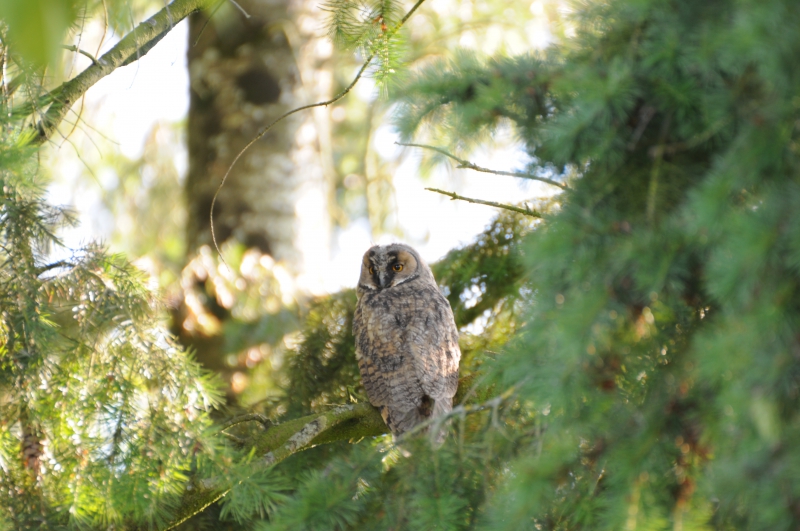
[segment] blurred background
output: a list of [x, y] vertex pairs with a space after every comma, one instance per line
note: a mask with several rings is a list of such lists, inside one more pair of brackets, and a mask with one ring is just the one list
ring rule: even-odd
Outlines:
[[[284, 348], [292, 348], [308, 301], [355, 285], [362, 255], [371, 244], [401, 240], [413, 245], [431, 263], [474, 239], [498, 213], [495, 208], [456, 201], [424, 189], [434, 187], [485, 200], [509, 203], [550, 195], [553, 188], [530, 180], [473, 172], [432, 151], [400, 146], [392, 115], [406, 76], [438, 59], [447, 59], [466, 49], [487, 57], [501, 52], [513, 55], [549, 46], [566, 8], [554, 2], [435, 0], [426, 1], [407, 26], [399, 71], [384, 84], [368, 74], [346, 97], [332, 105], [298, 113], [280, 123], [241, 157], [219, 194], [214, 211], [217, 241], [227, 264], [222, 263], [211, 239], [209, 216], [212, 198], [233, 158], [266, 124], [294, 107], [331, 98], [351, 83], [364, 58], [337, 46], [326, 33], [328, 13], [318, 0], [241, 1], [242, 11], [224, 1], [214, 13], [197, 14], [181, 22], [143, 58], [111, 74], [91, 88], [49, 144], [42, 161], [50, 173], [49, 201], [72, 206], [81, 222], [62, 234], [70, 248], [99, 238], [112, 250], [125, 253], [150, 275], [152, 286], [162, 293], [170, 311], [171, 331], [196, 352], [203, 365], [221, 374], [229, 384], [229, 403], [247, 406], [281, 390], [270, 375], [280, 365]], [[113, 13], [104, 3], [97, 16], [80, 18], [72, 35], [73, 45], [99, 57], [136, 23], [163, 7], [159, 2], [117, 3]], [[439, 146], [480, 166], [507, 171], [522, 170], [530, 161], [509, 126], [473, 145], [432, 134], [414, 141]], [[67, 79], [91, 64], [86, 56], [64, 50], [61, 75]]]

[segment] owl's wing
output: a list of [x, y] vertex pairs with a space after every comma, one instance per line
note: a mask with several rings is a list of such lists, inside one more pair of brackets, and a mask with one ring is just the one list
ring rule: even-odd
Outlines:
[[418, 299], [417, 310], [408, 327], [408, 339], [415, 369], [416, 375], [425, 394], [437, 400], [451, 398], [455, 395], [458, 385], [458, 371], [461, 354], [458, 342], [458, 331], [455, 325], [453, 314], [447, 299], [434, 286], [425, 290], [424, 303], [420, 304]]
[[386, 399], [384, 389], [385, 383], [375, 361], [375, 352], [368, 329], [368, 319], [362, 306], [365, 300], [361, 299], [358, 304], [354, 316], [353, 332], [355, 337], [355, 345], [356, 357], [362, 382], [371, 404], [378, 407], [386, 403]]

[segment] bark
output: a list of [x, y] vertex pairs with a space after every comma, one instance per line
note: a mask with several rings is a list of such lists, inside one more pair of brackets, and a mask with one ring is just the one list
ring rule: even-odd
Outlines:
[[[240, 0], [241, 11], [231, 2], [225, 2], [217, 12], [198, 12], [190, 18], [188, 58], [190, 81], [190, 105], [188, 119], [188, 143], [189, 165], [185, 186], [187, 209], [187, 260], [191, 260], [203, 246], [213, 246], [209, 212], [214, 202], [214, 232], [218, 246], [231, 240], [267, 254], [284, 263], [293, 275], [319, 276], [319, 270], [329, 259], [330, 221], [328, 213], [329, 186], [324, 161], [330, 160], [328, 114], [325, 108], [296, 113], [277, 123], [236, 161], [237, 155], [269, 124], [294, 108], [329, 99], [332, 89], [331, 64], [332, 46], [325, 32], [324, 15], [316, 0]], [[174, 329], [183, 344], [195, 350], [198, 361], [227, 380], [241, 367], [230, 367], [225, 361], [227, 340], [222, 333], [210, 337], [184, 328], [186, 311], [185, 302], [173, 314]], [[217, 303], [215, 291], [204, 278], [192, 278], [200, 293], [209, 295], [203, 304], [223, 324], [233, 318], [231, 312]], [[235, 391], [228, 388], [228, 402], [236, 403]], [[219, 186], [230, 167], [224, 187]]]
[[[190, 49], [189, 170], [186, 185], [188, 207], [187, 248], [190, 257], [202, 246], [212, 244], [209, 217], [212, 200], [225, 173], [236, 155], [264, 126], [290, 109], [329, 98], [333, 86], [328, 63], [332, 49], [324, 33], [324, 20], [316, 2], [307, 0], [249, 0], [240, 3], [250, 18], [227, 3], [209, 21], [207, 13], [197, 13], [190, 18]], [[231, 239], [288, 262], [297, 273], [305, 271], [307, 257], [314, 256], [314, 262], [327, 259], [329, 226], [327, 213], [328, 189], [323, 160], [327, 158], [327, 112], [298, 113], [280, 122], [239, 159], [218, 195], [214, 213], [215, 233], [219, 244]]]

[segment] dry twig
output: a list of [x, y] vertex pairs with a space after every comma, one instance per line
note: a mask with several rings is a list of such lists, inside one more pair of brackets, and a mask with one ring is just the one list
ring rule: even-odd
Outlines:
[[527, 205], [523, 208], [489, 201], [461, 196], [454, 192], [450, 192], [434, 188], [426, 188], [424, 189], [445, 195], [451, 198], [451, 200], [460, 200], [471, 203], [485, 205], [512, 211], [520, 213], [531, 217], [540, 218], [542, 217], [541, 213], [535, 210], [531, 210]]
[[422, 144], [396, 142], [397, 145], [409, 147], [417, 147], [432, 150], [454, 160], [459, 163], [458, 168], [465, 168], [480, 172], [523, 178], [543, 182], [562, 189], [563, 190], [567, 189], [566, 185], [547, 178], [521, 172], [510, 172], [498, 170], [494, 170], [482, 167], [456, 156], [439, 147]]

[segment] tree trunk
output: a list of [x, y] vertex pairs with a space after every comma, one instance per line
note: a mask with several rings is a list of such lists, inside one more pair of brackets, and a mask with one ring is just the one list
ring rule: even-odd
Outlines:
[[[204, 12], [191, 16], [189, 37], [190, 105], [188, 120], [189, 169], [186, 181], [187, 219], [187, 263], [205, 246], [212, 246], [209, 216], [213, 197], [236, 155], [267, 125], [291, 109], [331, 97], [332, 79], [328, 63], [333, 49], [324, 32], [323, 14], [315, 0], [241, 0], [242, 11], [226, 0], [216, 13]], [[330, 165], [328, 109], [296, 113], [276, 125], [237, 161], [217, 198], [213, 217], [217, 244], [234, 241], [267, 254], [284, 263], [295, 277], [316, 278], [329, 259], [330, 222], [328, 205], [329, 187], [326, 170]], [[207, 276], [188, 267], [183, 276], [184, 299], [175, 307], [173, 331], [195, 352], [199, 361], [228, 380], [247, 367], [229, 356], [249, 346], [230, 341], [225, 332], [225, 323], [232, 318], [230, 307]], [[193, 310], [187, 307], [190, 290], [216, 325], [199, 330], [187, 317]], [[236, 386], [229, 388], [229, 401], [235, 401]], [[314, 284], [300, 280], [300, 289]]]
[[[189, 169], [186, 185], [188, 208], [187, 252], [190, 257], [202, 246], [212, 244], [209, 220], [212, 199], [225, 173], [238, 152], [266, 125], [293, 108], [330, 97], [332, 78], [326, 64], [332, 49], [324, 34], [324, 20], [316, 2], [305, 0], [250, 0], [240, 2], [250, 19], [227, 1], [209, 21], [208, 13], [194, 14], [190, 20], [189, 62], [191, 91], [189, 118]], [[317, 261], [328, 253], [329, 223], [327, 212], [328, 187], [322, 158], [329, 155], [327, 113], [302, 112], [282, 120], [240, 158], [217, 197], [214, 216], [216, 238], [219, 245], [231, 239], [285, 261], [295, 273], [305, 273], [307, 258], [312, 252]]]

